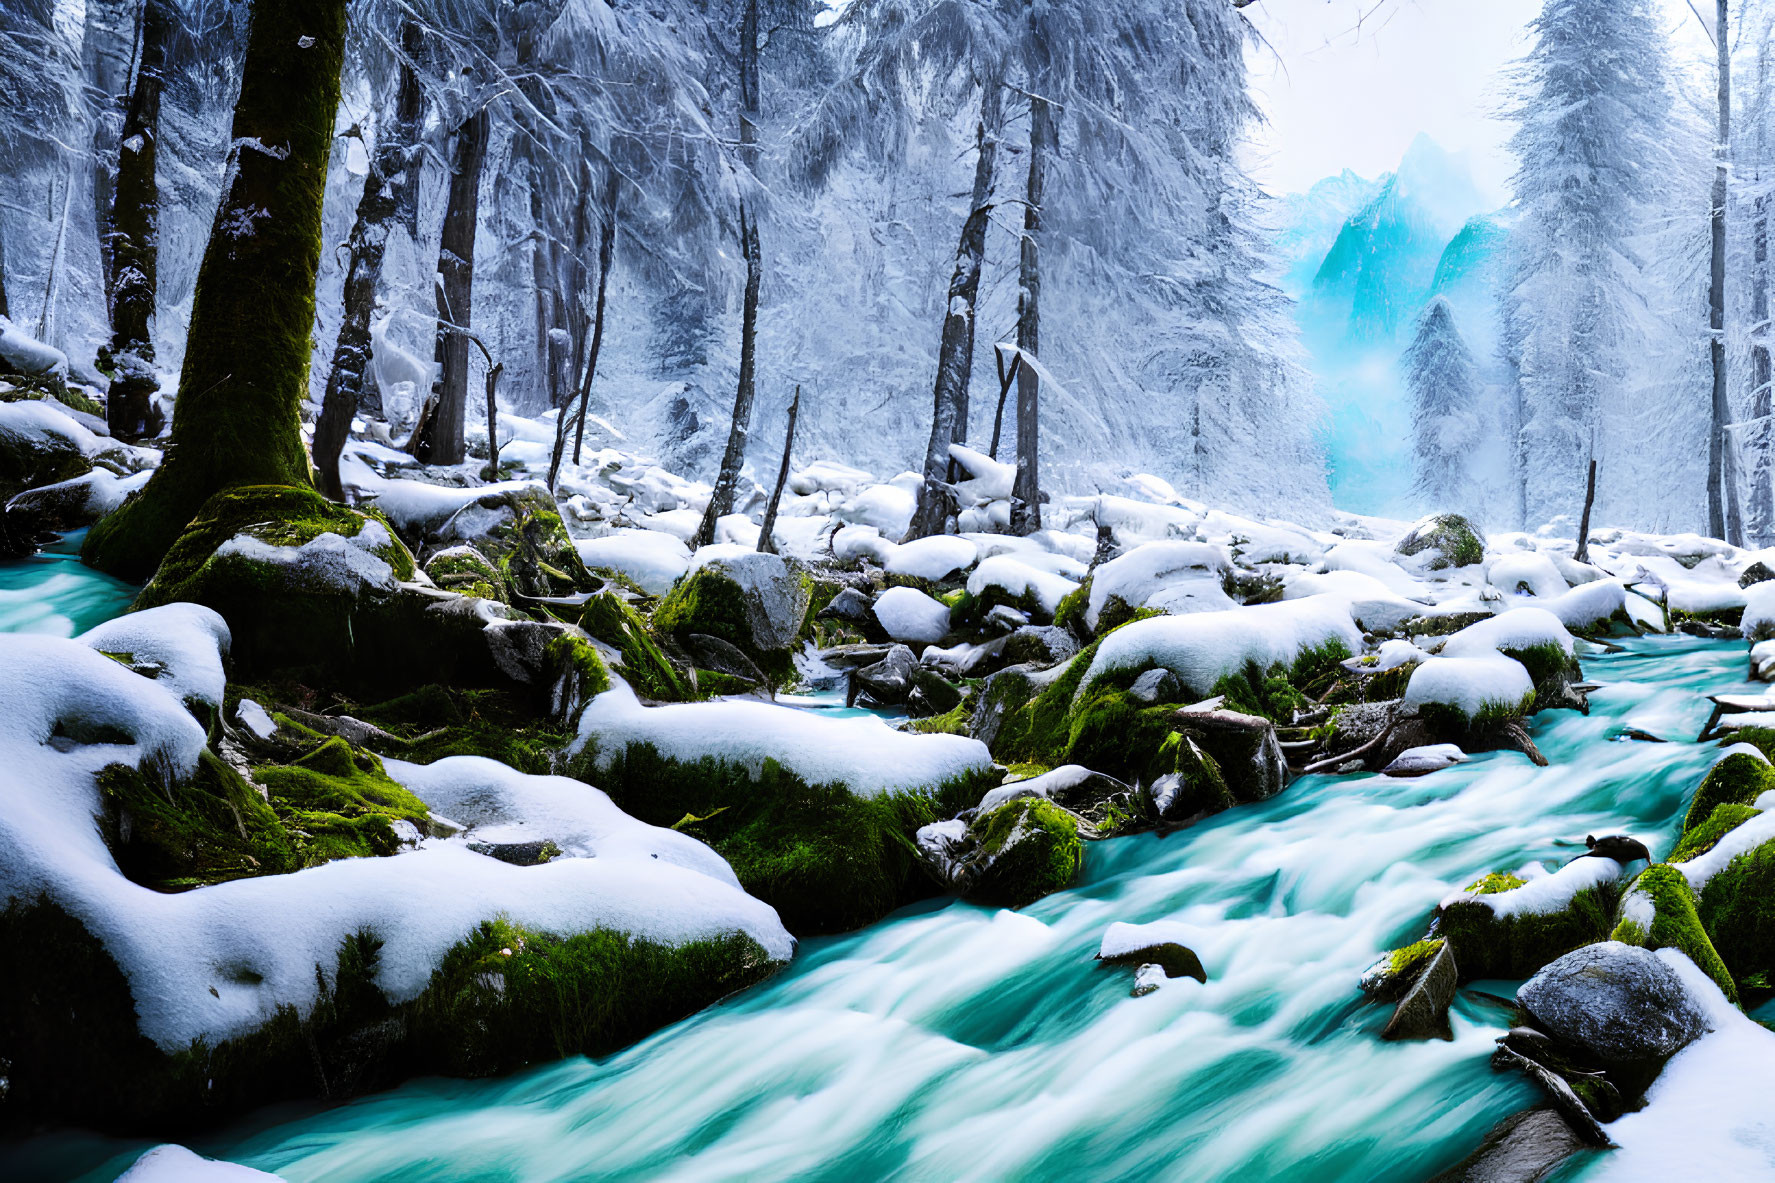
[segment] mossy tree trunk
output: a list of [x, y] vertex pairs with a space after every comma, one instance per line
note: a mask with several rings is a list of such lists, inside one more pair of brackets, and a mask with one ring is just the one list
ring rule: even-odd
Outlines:
[[158, 221], [157, 148], [167, 43], [173, 27], [169, 0], [144, 0], [140, 29], [140, 59], [123, 126], [109, 219], [112, 337], [102, 359], [113, 374], [107, 402], [107, 423], [113, 436], [133, 440], [156, 433], [160, 425], [151, 400], [158, 388], [152, 336], [157, 300]]
[[[738, 385], [729, 436], [709, 502], [691, 546], [699, 547], [713, 543], [720, 517], [731, 512], [749, 437], [749, 426], [755, 398], [756, 328], [762, 270], [761, 249], [756, 221], [742, 195], [739, 208], [741, 246], [746, 268], [742, 315], [742, 335]], [[741, 108], [740, 115], [740, 156], [755, 175], [759, 158], [756, 121], [760, 110], [759, 25], [758, 0], [746, 0], [741, 20], [739, 58]]]
[[338, 104], [348, 0], [265, 0], [255, 4], [234, 119], [226, 185], [198, 277], [174, 423], [164, 461], [141, 493], [90, 530], [82, 553], [86, 562], [124, 578], [145, 579], [207, 499], [222, 488], [254, 484], [307, 486], [310, 474], [300, 430], [300, 406], [306, 392], [322, 235], [323, 196]]
[[[1057, 135], [1052, 107], [1045, 99], [1030, 98], [1030, 143], [1024, 232], [1021, 240], [1018, 345], [1022, 357], [1039, 357], [1040, 240], [1046, 156], [1055, 149]], [[1011, 520], [1012, 532], [1024, 536], [1042, 528], [1038, 469], [1040, 376], [1032, 365], [1019, 365], [1016, 412], [1017, 436], [1017, 469], [1014, 481]]]
[[315, 426], [313, 457], [320, 490], [335, 501], [344, 499], [338, 469], [340, 453], [362, 401], [371, 354], [371, 323], [389, 235], [399, 223], [404, 206], [417, 206], [407, 195], [415, 188], [415, 150], [423, 108], [423, 95], [413, 63], [422, 47], [420, 25], [409, 18], [402, 24], [402, 62], [394, 117], [386, 130], [379, 129], [349, 243], [349, 263], [343, 290], [343, 314], [321, 410]]
[[1718, 109], [1715, 176], [1711, 196], [1711, 243], [1709, 305], [1710, 356], [1712, 384], [1708, 480], [1708, 530], [1713, 537], [1738, 544], [1736, 479], [1730, 468], [1726, 430], [1730, 417], [1724, 323], [1727, 241], [1727, 212], [1731, 117], [1729, 0], [1717, 0], [1717, 101]]
[[480, 185], [491, 121], [484, 105], [464, 121], [457, 131], [455, 157], [442, 233], [438, 269], [438, 330], [435, 354], [441, 373], [436, 406], [414, 431], [413, 455], [430, 464], [459, 464], [466, 456], [466, 411], [470, 358], [468, 338], [456, 330], [471, 329], [475, 239]]
[[924, 480], [908, 537], [919, 538], [944, 532], [951, 496], [945, 485], [952, 467], [949, 446], [967, 438], [969, 382], [973, 365], [978, 291], [983, 265], [999, 132], [1001, 97], [997, 77], [983, 79], [977, 138], [977, 154], [970, 208], [962, 229], [944, 315], [934, 393], [933, 425], [924, 464]]

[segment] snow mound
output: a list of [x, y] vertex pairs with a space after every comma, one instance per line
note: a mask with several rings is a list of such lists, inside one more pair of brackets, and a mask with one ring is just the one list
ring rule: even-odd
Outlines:
[[[375, 982], [396, 1004], [422, 993], [444, 953], [497, 914], [533, 930], [568, 934], [603, 927], [674, 945], [744, 931], [776, 958], [788, 959], [794, 943], [772, 909], [735, 888], [731, 875], [686, 853], [680, 836], [617, 820], [582, 786], [586, 801], [571, 816], [581, 819], [583, 840], [596, 843], [597, 858], [561, 858], [537, 867], [517, 867], [474, 853], [461, 841], [432, 842], [409, 854], [338, 861], [286, 875], [237, 880], [171, 896], [137, 885], [119, 873], [95, 820], [105, 812], [96, 780], [103, 767], [120, 763], [189, 775], [205, 744], [205, 729], [184, 709], [174, 685], [201, 685], [203, 674], [189, 652], [208, 622], [196, 612], [158, 610], [131, 619], [132, 627], [167, 629], [158, 651], [172, 656], [173, 680], [143, 677], [79, 640], [16, 635], [0, 651], [0, 757], [9, 773], [0, 783], [0, 901], [46, 896], [82, 923], [118, 964], [129, 983], [143, 1035], [171, 1053], [200, 1038], [213, 1044], [260, 1027], [285, 1006], [305, 1013], [317, 996], [317, 968], [330, 975], [342, 939], [367, 930], [384, 942]], [[532, 804], [566, 795], [565, 784], [530, 785], [509, 774], [487, 780], [501, 789], [488, 805], [510, 821]], [[440, 792], [439, 797], [461, 807], [464, 796]], [[428, 791], [433, 782], [421, 775], [414, 785]]]
[[878, 527], [867, 525], [848, 525], [840, 528], [832, 535], [832, 552], [840, 562], [850, 562], [865, 558], [884, 568], [899, 547], [883, 537]]
[[902, 642], [933, 643], [942, 639], [951, 629], [950, 609], [939, 601], [912, 587], [894, 587], [882, 592], [875, 600], [873, 609], [877, 619], [891, 638]]
[[221, 706], [227, 682], [223, 662], [232, 638], [222, 615], [207, 607], [190, 603], [172, 603], [116, 618], [85, 632], [78, 641], [95, 651], [123, 658], [144, 672], [156, 666], [155, 681], [182, 701], [194, 700], [213, 706]]
[[997, 588], [1015, 600], [1026, 594], [1033, 594], [1043, 613], [1052, 618], [1064, 596], [1076, 591], [1079, 585], [1061, 575], [1044, 570], [1026, 561], [1022, 555], [998, 555], [982, 561], [967, 582], [967, 592], [978, 599], [990, 588]]
[[380, 521], [368, 520], [352, 538], [328, 531], [296, 547], [276, 545], [243, 533], [232, 538], [216, 550], [217, 557], [236, 555], [249, 561], [281, 567], [304, 586], [345, 592], [355, 597], [368, 589], [393, 591], [397, 585], [391, 566], [374, 551], [390, 546], [394, 540]]
[[623, 530], [601, 538], [574, 541], [575, 548], [588, 568], [602, 567], [620, 572], [631, 579], [651, 596], [662, 596], [690, 568], [691, 552], [683, 542], [669, 534], [651, 530]]
[[888, 556], [883, 565], [888, 574], [908, 576], [936, 582], [973, 567], [979, 557], [979, 550], [971, 540], [954, 535], [935, 535], [899, 544]]
[[1431, 704], [1453, 707], [1470, 721], [1490, 709], [1515, 712], [1533, 692], [1532, 682], [1526, 669], [1517, 661], [1490, 650], [1477, 655], [1461, 657], [1435, 656], [1417, 666], [1408, 682], [1404, 702], [1407, 708]]
[[1627, 594], [1623, 586], [1614, 580], [1599, 579], [1575, 587], [1547, 601], [1541, 606], [1558, 618], [1567, 629], [1585, 630], [1601, 626], [1626, 609]]
[[885, 536], [892, 539], [903, 537], [909, 528], [916, 505], [916, 494], [906, 489], [890, 483], [870, 485], [859, 490], [836, 507], [834, 516], [845, 523], [874, 526]]
[[1543, 645], [1556, 645], [1568, 654], [1573, 652], [1574, 642], [1559, 618], [1549, 610], [1539, 607], [1519, 607], [1476, 623], [1451, 635], [1441, 648], [1441, 655], [1450, 658], [1480, 657], [1503, 650], [1522, 650]]
[[1444, 896], [1440, 907], [1463, 901], [1477, 903], [1489, 908], [1498, 920], [1520, 915], [1540, 915], [1564, 911], [1579, 891], [1616, 884], [1622, 876], [1622, 866], [1612, 858], [1585, 856], [1575, 859], [1550, 874], [1529, 879], [1524, 885], [1510, 890], [1488, 894], [1471, 894], [1464, 890]]
[[182, 1146], [174, 1144], [162, 1144], [144, 1153], [131, 1167], [118, 1177], [117, 1183], [251, 1183], [283, 1180], [282, 1176], [267, 1173], [229, 1162], [205, 1158]]
[[1363, 641], [1344, 604], [1334, 597], [1317, 597], [1182, 616], [1155, 617], [1130, 623], [1104, 638], [1081, 684], [1080, 694], [1103, 675], [1122, 670], [1170, 669], [1193, 692], [1204, 695], [1222, 676], [1239, 671], [1248, 660], [1266, 669], [1275, 664], [1292, 665], [1305, 650], [1338, 642], [1352, 654], [1360, 650]]
[[1775, 638], [1775, 581], [1764, 581], [1744, 589], [1745, 608], [1741, 623], [1744, 636], [1754, 642]]
[[0, 315], [0, 364], [8, 372], [33, 376], [54, 375], [66, 379], [69, 365], [66, 353], [40, 341], [26, 333], [7, 317]]
[[1098, 957], [1105, 959], [1117, 958], [1161, 944], [1174, 943], [1196, 950], [1204, 938], [1204, 929], [1178, 921], [1161, 920], [1146, 923], [1112, 922], [1106, 930], [1101, 942]]
[[1492, 560], [1487, 571], [1488, 583], [1507, 595], [1525, 594], [1539, 598], [1551, 598], [1563, 595], [1568, 589], [1568, 583], [1550, 558], [1538, 552], [1526, 552], [1517, 554], [1508, 554]]
[[1385, 632], [1395, 630], [1413, 617], [1434, 614], [1434, 609], [1426, 603], [1410, 600], [1394, 592], [1388, 584], [1367, 573], [1344, 568], [1321, 573], [1293, 572], [1284, 578], [1283, 599], [1296, 599], [1316, 595], [1331, 595], [1348, 603], [1352, 616], [1365, 630]]
[[629, 744], [648, 743], [669, 758], [687, 762], [712, 757], [744, 766], [756, 777], [767, 760], [774, 760], [810, 784], [840, 782], [858, 796], [874, 796], [933, 786], [963, 775], [982, 772], [993, 766], [989, 753], [980, 741], [953, 735], [922, 735], [897, 731], [875, 717], [834, 718], [750, 699], [644, 707], [629, 688], [619, 685], [594, 699], [581, 716], [577, 736], [567, 752], [572, 756], [595, 742], [599, 767], [604, 768]]
[[1211, 594], [1207, 597], [1215, 609], [1232, 605], [1220, 585], [1221, 576], [1231, 567], [1221, 548], [1200, 542], [1168, 541], [1143, 544], [1101, 565], [1094, 573], [1085, 616], [1086, 624], [1095, 631], [1102, 611], [1114, 597], [1134, 608], [1146, 607], [1155, 596], [1179, 585], [1190, 585], [1197, 594], [1207, 591], [1206, 584], [1219, 593], [1217, 604]]

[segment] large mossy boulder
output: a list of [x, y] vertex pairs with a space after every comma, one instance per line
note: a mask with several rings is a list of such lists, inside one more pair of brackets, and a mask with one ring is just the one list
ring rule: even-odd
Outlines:
[[1421, 520], [1401, 539], [1396, 548], [1398, 554], [1409, 557], [1435, 552], [1427, 556], [1426, 565], [1430, 570], [1467, 566], [1483, 562], [1485, 553], [1484, 542], [1471, 523], [1462, 514], [1434, 514]]
[[1440, 902], [1434, 930], [1458, 949], [1461, 978], [1524, 978], [1569, 951], [1607, 938], [1615, 923], [1616, 905], [1620, 895], [1620, 865], [1611, 858], [1577, 857], [1558, 871], [1529, 880], [1507, 872], [1490, 873]]
[[953, 884], [969, 900], [1016, 909], [1074, 884], [1083, 866], [1083, 846], [1076, 821], [1067, 811], [1041, 797], [1020, 797], [976, 817], [968, 827], [969, 852], [958, 861]]
[[545, 691], [551, 672], [547, 649], [568, 626], [529, 620], [501, 604], [417, 584], [413, 556], [380, 518], [329, 502], [309, 489], [286, 486], [243, 486], [215, 494], [178, 538], [135, 603], [136, 610], [178, 601], [200, 603], [220, 613], [231, 629], [236, 676], [293, 678], [354, 689], [396, 690], [431, 683], [531, 686]]
[[735, 646], [780, 685], [793, 677], [792, 651], [801, 632], [811, 599], [808, 588], [778, 555], [721, 547], [717, 557], [707, 558], [686, 575], [661, 602], [653, 617], [654, 628], [685, 640], [696, 633], [714, 637]]

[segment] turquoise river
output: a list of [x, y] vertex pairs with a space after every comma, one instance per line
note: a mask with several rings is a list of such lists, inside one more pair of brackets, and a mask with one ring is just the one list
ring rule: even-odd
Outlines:
[[[934, 900], [850, 935], [804, 941], [792, 965], [773, 979], [603, 1060], [572, 1059], [496, 1080], [421, 1080], [333, 1108], [283, 1107], [183, 1141], [196, 1150], [303, 1181], [800, 1180], [1421, 1180], [1463, 1157], [1499, 1118], [1537, 1099], [1528, 1083], [1490, 1070], [1487, 1057], [1508, 1016], [1488, 995], [1510, 995], [1516, 982], [1474, 982], [1456, 1001], [1453, 1042], [1381, 1043], [1386, 1012], [1357, 993], [1358, 974], [1384, 950], [1417, 938], [1438, 898], [1487, 871], [1573, 857], [1587, 833], [1630, 832], [1663, 852], [1716, 749], [1691, 742], [1709, 711], [1704, 695], [1745, 686], [1743, 646], [1659, 637], [1584, 658], [1594, 710], [1539, 715], [1532, 734], [1552, 765], [1536, 769], [1518, 754], [1495, 754], [1419, 779], [1308, 777], [1265, 804], [1230, 811], [1179, 834], [1118, 839], [1090, 846], [1081, 884], [1018, 913]], [[121, 610], [130, 590], [54, 556], [0, 570], [0, 628], [71, 632]], [[1092, 960], [1108, 924], [1165, 919], [1186, 923], [1208, 975], [1131, 998], [1131, 974]], [[0, 1178], [110, 1180], [150, 1144], [63, 1131], [0, 1146]], [[1562, 1171], [1563, 1180], [1605, 1175], [1607, 1156], [1589, 1156]], [[1616, 740], [1628, 725], [1676, 742]]]

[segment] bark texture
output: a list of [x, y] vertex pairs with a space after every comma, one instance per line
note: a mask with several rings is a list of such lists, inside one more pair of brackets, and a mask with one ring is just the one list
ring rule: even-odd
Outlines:
[[466, 454], [466, 414], [470, 360], [469, 339], [455, 329], [471, 329], [475, 239], [481, 178], [490, 128], [489, 115], [484, 107], [466, 119], [456, 133], [456, 148], [442, 235], [439, 262], [438, 329], [435, 357], [441, 368], [436, 404], [415, 431], [412, 450], [417, 458], [431, 464], [461, 464]]
[[[1040, 247], [1045, 160], [1056, 145], [1056, 128], [1050, 103], [1032, 96], [1029, 162], [1024, 230], [1021, 244], [1018, 348], [1030, 358], [1039, 358]], [[1014, 481], [1011, 521], [1013, 534], [1026, 535], [1041, 529], [1039, 469], [1039, 426], [1040, 376], [1033, 366], [1020, 364], [1017, 379], [1017, 470]]]
[[232, 128], [228, 181], [199, 272], [174, 423], [164, 461], [141, 493], [91, 529], [82, 550], [86, 562], [130, 580], [144, 580], [209, 497], [223, 488], [249, 484], [309, 485], [309, 469], [300, 429], [300, 407], [306, 391], [322, 235], [322, 205], [337, 109], [348, 0], [280, 0], [255, 4]]

